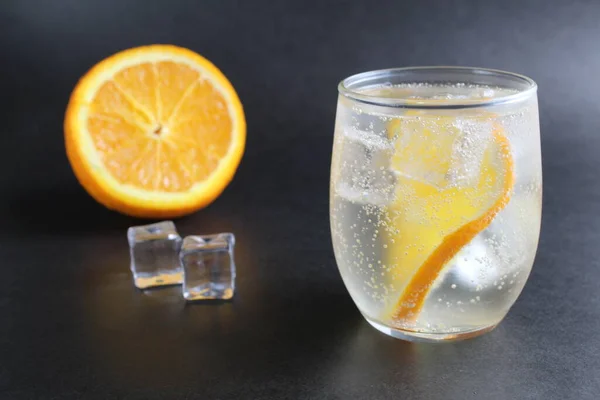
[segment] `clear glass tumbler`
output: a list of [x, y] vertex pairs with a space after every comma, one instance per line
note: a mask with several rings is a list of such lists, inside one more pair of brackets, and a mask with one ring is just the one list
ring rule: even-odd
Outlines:
[[373, 71], [352, 76], [340, 82], [335, 129], [330, 188], [330, 223], [336, 260], [345, 285], [360, 311], [370, 324], [388, 335], [409, 340], [440, 341], [463, 339], [490, 331], [502, 320], [524, 287], [534, 261], [540, 230], [542, 199], [542, 175], [536, 83], [525, 76], [494, 70], [451, 67], [423, 67]]

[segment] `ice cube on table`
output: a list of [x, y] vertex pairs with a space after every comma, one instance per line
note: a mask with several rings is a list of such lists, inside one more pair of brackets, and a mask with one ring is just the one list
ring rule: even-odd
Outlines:
[[235, 238], [232, 233], [220, 233], [220, 234], [200, 236], [188, 236], [184, 238], [180, 254], [180, 258], [184, 271], [183, 295], [185, 299], [189, 301], [215, 299], [229, 299], [233, 297], [235, 286], [235, 278], [236, 274], [233, 251], [234, 253]]
[[172, 221], [164, 221], [158, 223], [140, 226], [130, 227], [127, 234], [130, 249], [131, 263], [130, 267], [133, 274], [135, 286], [141, 289], [152, 287], [179, 284], [183, 282], [183, 271], [179, 259], [179, 252], [182, 241]]

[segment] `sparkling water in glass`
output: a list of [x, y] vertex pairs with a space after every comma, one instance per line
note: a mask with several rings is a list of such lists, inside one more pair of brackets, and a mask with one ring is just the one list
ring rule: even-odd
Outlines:
[[347, 289], [366, 320], [383, 333], [410, 340], [440, 341], [466, 338], [489, 331], [502, 320], [521, 292], [529, 275], [537, 249], [541, 217], [542, 175], [536, 85], [531, 79], [507, 72], [467, 68], [435, 67], [376, 71], [355, 75], [340, 83], [331, 171], [330, 198], [330, 222], [336, 261]]

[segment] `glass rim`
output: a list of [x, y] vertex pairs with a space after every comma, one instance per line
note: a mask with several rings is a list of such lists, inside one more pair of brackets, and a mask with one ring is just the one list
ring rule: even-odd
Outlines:
[[[409, 67], [382, 69], [363, 72], [352, 75], [339, 82], [338, 87], [339, 94], [352, 100], [369, 105], [399, 108], [424, 109], [451, 109], [476, 108], [518, 102], [526, 99], [537, 92], [537, 85], [534, 80], [524, 75], [496, 69], [473, 67], [443, 66], [421, 66], [419, 67]], [[527, 85], [524, 89], [519, 89], [514, 93], [505, 96], [489, 99], [463, 99], [449, 103], [429, 102], [428, 100], [418, 101], [406, 98], [392, 98], [361, 93], [349, 86], [353, 84], [358, 84], [379, 77], [412, 71], [416, 72], [421, 71], [458, 72], [468, 73], [474, 76], [494, 76], [502, 78], [516, 80]], [[420, 83], [418, 79], [413, 83]]]

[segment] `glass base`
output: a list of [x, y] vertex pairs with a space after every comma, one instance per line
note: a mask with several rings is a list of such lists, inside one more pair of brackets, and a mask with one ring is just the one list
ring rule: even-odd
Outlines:
[[365, 317], [366, 320], [375, 328], [381, 332], [392, 337], [413, 342], [422, 342], [433, 343], [458, 341], [473, 338], [482, 335], [493, 330], [498, 324], [495, 324], [488, 326], [471, 330], [451, 333], [431, 333], [398, 329], [386, 326]]

